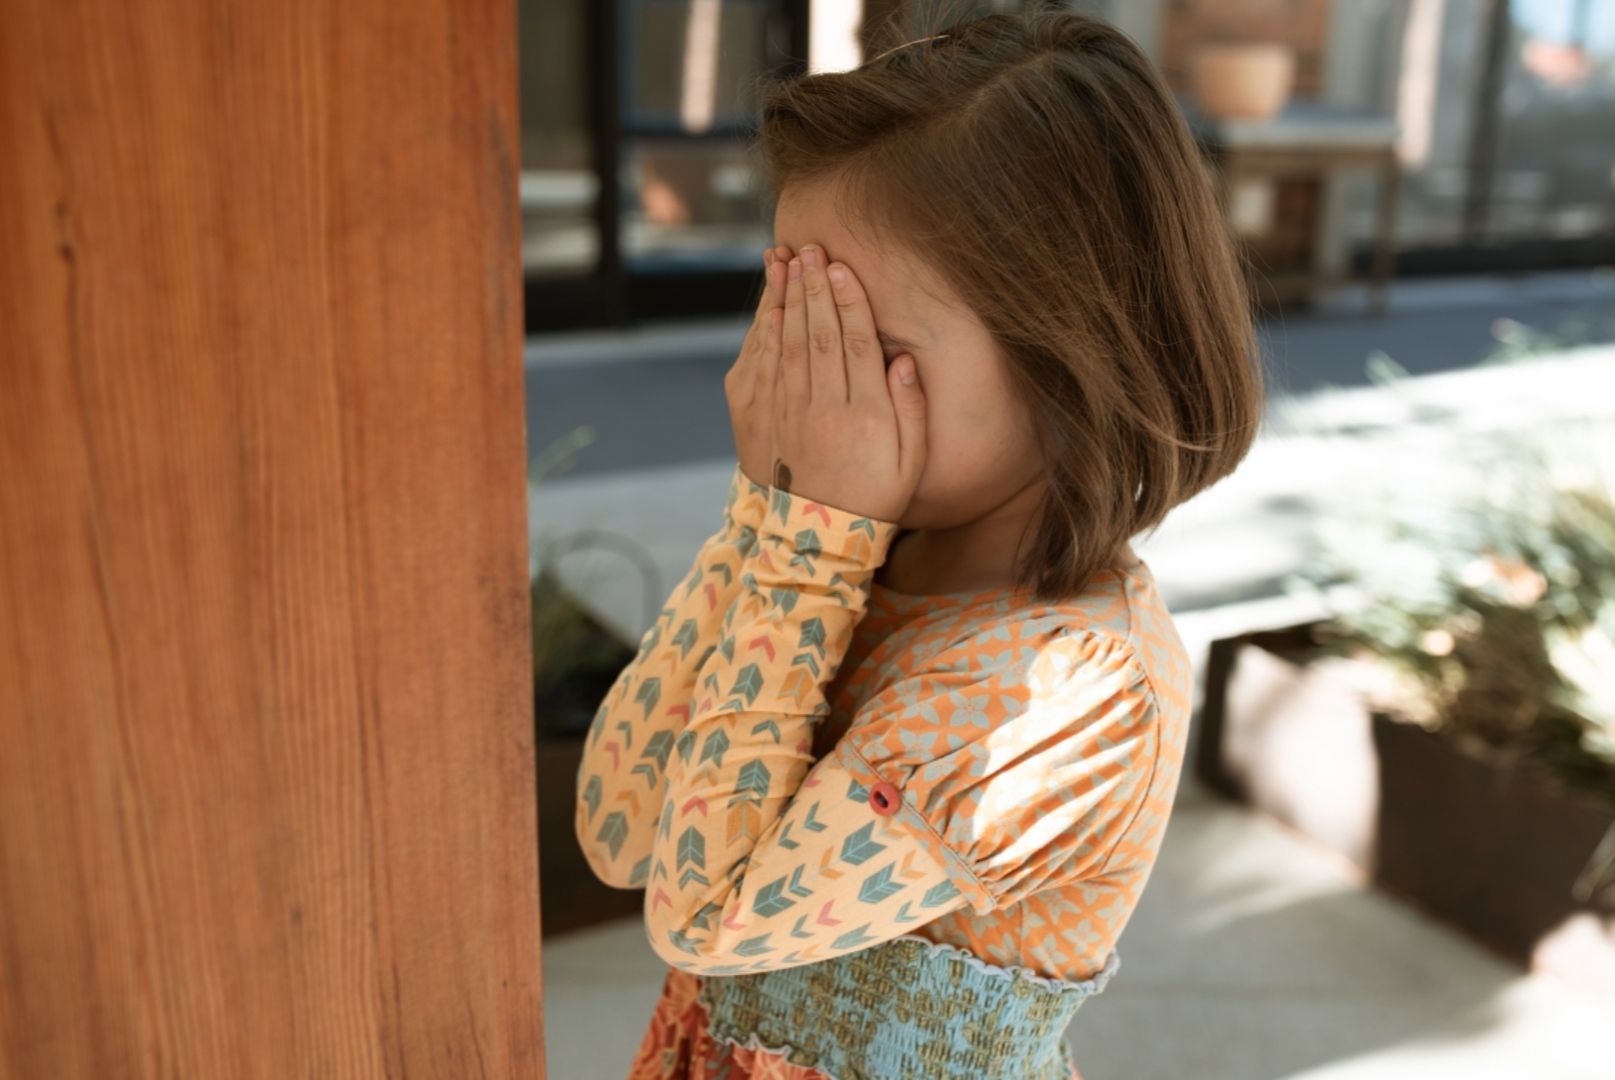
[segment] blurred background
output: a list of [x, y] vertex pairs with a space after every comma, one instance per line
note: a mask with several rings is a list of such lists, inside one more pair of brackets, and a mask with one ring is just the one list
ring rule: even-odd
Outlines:
[[[1247, 256], [1271, 403], [1261, 439], [1239, 471], [1137, 541], [1194, 656], [1200, 706], [1162, 860], [1120, 945], [1126, 972], [1080, 1014], [1069, 1035], [1084, 1077], [1615, 1077], [1615, 303], [1615, 4], [1601, 0], [1088, 0], [1054, 5], [1114, 22], [1154, 60], [1196, 135]], [[521, 180], [545, 977], [551, 1069], [565, 1078], [621, 1078], [645, 1029], [665, 968], [644, 939], [640, 893], [608, 889], [593, 878], [572, 836], [578, 750], [595, 708], [718, 518], [735, 455], [722, 388], [756, 297], [773, 212], [745, 157], [757, 117], [749, 82], [761, 73], [845, 70], [864, 62], [874, 25], [892, 18], [922, 35], [937, 6], [899, 0], [520, 0]], [[1034, 5], [951, 2], [948, 18]]]

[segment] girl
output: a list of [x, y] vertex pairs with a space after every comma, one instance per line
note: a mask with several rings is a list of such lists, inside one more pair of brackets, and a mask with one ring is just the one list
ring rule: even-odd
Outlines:
[[671, 967], [630, 1078], [1077, 1078], [1063, 1034], [1076, 1009], [1118, 971], [1117, 941], [1149, 877], [1174, 799], [1191, 711], [1192, 666], [1148, 567], [1128, 541], [1235, 468], [1253, 441], [1263, 394], [1240, 266], [1194, 144], [1165, 87], [1132, 41], [1105, 23], [1072, 13], [989, 14], [846, 71], [776, 84], [763, 104], [762, 167], [778, 199], [765, 289], [741, 355], [724, 380], [738, 453], [721, 522], [598, 711], [578, 774], [577, 836], [596, 874], [615, 887], [643, 888], [649, 944]]

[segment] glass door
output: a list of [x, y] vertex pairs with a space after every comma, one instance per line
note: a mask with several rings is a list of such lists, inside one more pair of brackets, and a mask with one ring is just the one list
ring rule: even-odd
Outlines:
[[1490, 155], [1490, 181], [1485, 190], [1485, 235], [1490, 243], [1529, 240], [1582, 240], [1615, 232], [1615, 4], [1602, 0], [1513, 0], [1509, 10], [1499, 76], [1495, 144]]
[[[1399, 120], [1402, 180], [1397, 222], [1398, 274], [1443, 274], [1594, 265], [1615, 258], [1615, 97], [1615, 2], [1591, 0], [1367, 0], [1342, 11], [1366, 39], [1381, 44], [1363, 55], [1373, 105]], [[1377, 219], [1374, 185], [1353, 183], [1347, 189], [1347, 221], [1356, 269], [1367, 268]]]
[[808, 0], [520, 0], [523, 242], [528, 332], [622, 325], [649, 318], [729, 314], [744, 311], [760, 273], [762, 249], [770, 242], [772, 217], [747, 156], [757, 119], [756, 83], [767, 73], [805, 69]]
[[755, 127], [757, 107], [754, 82], [770, 67], [768, 37], [775, 6], [770, 0], [618, 0], [623, 46], [619, 97], [623, 154], [620, 174], [622, 255], [629, 274], [745, 269], [754, 272], [772, 232], [745, 152]]
[[521, 139], [520, 199], [524, 274], [531, 280], [577, 278], [594, 273], [601, 254], [594, 213], [598, 194], [597, 157], [590, 125], [586, 0], [521, 0], [518, 15]]

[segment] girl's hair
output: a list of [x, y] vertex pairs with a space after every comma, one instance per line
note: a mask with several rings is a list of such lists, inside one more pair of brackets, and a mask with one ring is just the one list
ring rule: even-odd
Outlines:
[[1019, 546], [1014, 581], [1047, 601], [1077, 595], [1134, 535], [1157, 527], [1168, 511], [1232, 472], [1253, 443], [1263, 408], [1263, 382], [1243, 259], [1218, 206], [1210, 175], [1172, 95], [1133, 40], [1103, 21], [1072, 12], [1039, 10], [1020, 14], [996, 13], [924, 31], [922, 40], [869, 51], [875, 57], [855, 70], [761, 79], [761, 127], [752, 149], [763, 184], [776, 196], [790, 183], [829, 182], [843, 216], [856, 207], [876, 238], [885, 230], [940, 275], [964, 299], [1003, 350], [1014, 391], [1030, 410], [1042, 448], [1048, 495], [1031, 547]]

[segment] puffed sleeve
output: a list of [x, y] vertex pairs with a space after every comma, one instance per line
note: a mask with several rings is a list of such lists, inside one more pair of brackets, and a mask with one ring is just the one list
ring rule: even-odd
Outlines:
[[741, 591], [740, 577], [756, 548], [757, 530], [767, 509], [770, 488], [752, 482], [737, 463], [732, 473], [719, 527], [699, 548], [685, 577], [676, 585], [657, 618], [640, 638], [636, 656], [626, 665], [596, 709], [576, 775], [575, 835], [588, 863], [600, 881], [618, 889], [644, 886], [657, 813], [665, 798], [667, 761], [675, 739], [685, 730], [699, 670], [712, 652], [727, 611]]
[[901, 798], [895, 819], [944, 867], [976, 915], [1008, 907], [1036, 890], [1100, 874], [1145, 800], [1160, 746], [1156, 702], [1145, 668], [1127, 639], [1109, 630], [1066, 622], [1033, 620], [981, 629], [944, 648], [873, 695], [831, 754], [865, 788], [884, 781], [898, 788]]

